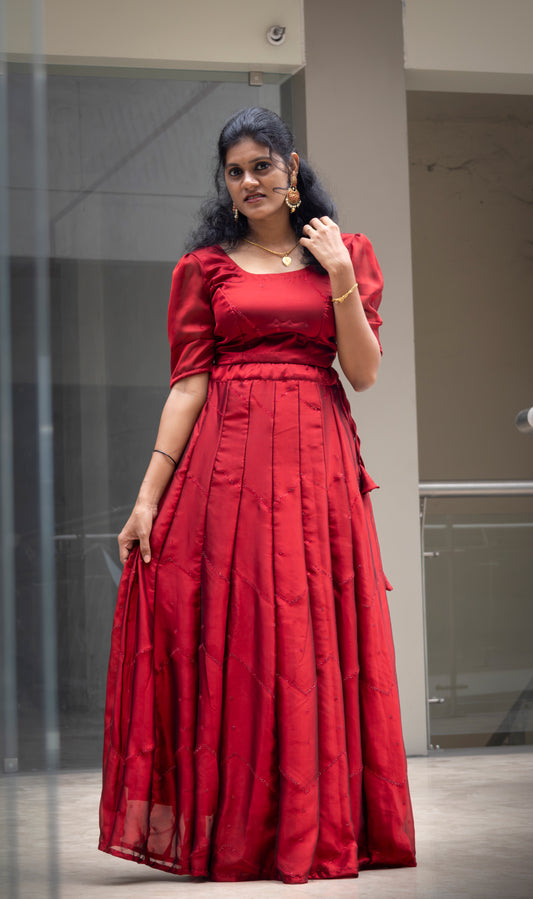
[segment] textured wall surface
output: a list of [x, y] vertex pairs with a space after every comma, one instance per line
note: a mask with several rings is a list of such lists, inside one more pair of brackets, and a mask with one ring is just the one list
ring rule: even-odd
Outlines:
[[533, 439], [519, 433], [513, 425], [518, 410], [533, 405], [533, 357], [531, 337], [533, 333], [533, 98], [475, 94], [409, 93], [408, 98], [417, 389], [420, 469], [421, 479], [497, 479], [533, 477]]

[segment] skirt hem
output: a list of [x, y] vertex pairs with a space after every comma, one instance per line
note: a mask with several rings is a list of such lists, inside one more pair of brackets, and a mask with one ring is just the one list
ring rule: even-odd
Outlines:
[[306, 883], [310, 880], [358, 878], [360, 871], [378, 868], [416, 867], [416, 859], [394, 862], [373, 861], [361, 863], [359, 870], [348, 871], [330, 866], [321, 865], [319, 871], [312, 871], [307, 874], [290, 874], [278, 870], [253, 874], [248, 871], [236, 871], [232, 874], [219, 874], [206, 871], [191, 871], [191, 865], [179, 865], [166, 863], [140, 851], [124, 849], [117, 847], [108, 847], [103, 844], [99, 844], [97, 849], [112, 856], [156, 869], [174, 875], [215, 882], [277, 881], [292, 884]]

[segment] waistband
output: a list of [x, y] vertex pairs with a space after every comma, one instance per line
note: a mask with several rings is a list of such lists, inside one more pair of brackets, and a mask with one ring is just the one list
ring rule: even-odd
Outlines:
[[251, 362], [245, 363], [218, 364], [213, 367], [211, 373], [211, 381], [245, 380], [305, 380], [318, 382], [327, 386], [332, 386], [340, 382], [337, 372], [331, 367], [326, 368], [300, 363], [284, 362], [280, 363], [272, 362]]

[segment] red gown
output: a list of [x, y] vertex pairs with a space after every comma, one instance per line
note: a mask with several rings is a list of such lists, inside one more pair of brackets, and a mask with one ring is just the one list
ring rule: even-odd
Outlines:
[[[174, 271], [169, 310], [172, 382], [194, 373], [210, 371], [209, 394], [174, 476], [161, 501], [151, 537], [153, 560], [147, 565], [132, 551], [123, 573], [113, 628], [106, 711], [100, 850], [171, 872], [227, 881], [277, 879], [296, 884], [314, 878], [355, 876], [361, 867], [415, 865], [414, 840], [386, 588], [368, 493], [375, 485], [363, 467], [356, 432], [343, 389], [331, 364], [337, 351], [329, 279], [311, 268], [265, 275], [246, 273], [217, 246], [184, 255]], [[369, 240], [361, 234], [342, 236], [352, 258], [367, 319], [377, 335], [382, 277]]]

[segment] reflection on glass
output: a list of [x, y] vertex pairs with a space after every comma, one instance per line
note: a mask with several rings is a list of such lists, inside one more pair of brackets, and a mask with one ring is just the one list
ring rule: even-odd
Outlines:
[[8, 132], [8, 98], [5, 62], [6, 8], [0, 1], [0, 647], [0, 741], [2, 761], [1, 795], [0, 802], [2, 810], [0, 821], [2, 846], [6, 854], [2, 864], [2, 880], [8, 896], [18, 896], [18, 860], [19, 826], [15, 777], [18, 767], [18, 734], [17, 711], [15, 576], [14, 563], [13, 430], [11, 324], [10, 274], [9, 269], [9, 209], [7, 136]]
[[533, 579], [533, 496], [513, 497], [454, 498], [429, 498], [427, 502], [424, 531], [425, 573], [431, 744], [443, 747], [457, 747], [533, 743], [533, 604], [530, 599]]
[[[166, 313], [171, 275], [199, 205], [212, 188], [205, 178], [216, 148], [211, 143], [227, 116], [245, 105], [258, 104], [280, 111], [282, 95], [289, 92], [279, 76], [260, 87], [249, 87], [246, 75], [197, 77], [192, 74], [120, 72], [114, 77], [91, 70], [47, 70], [47, 103], [41, 103], [41, 131], [48, 135], [41, 159], [48, 160], [45, 190], [36, 190], [32, 71], [12, 64], [8, 80], [11, 343], [13, 366], [15, 541], [19, 765], [22, 770], [36, 770], [46, 765], [42, 630], [52, 626], [57, 636], [58, 698], [62, 767], [98, 766], [100, 762], [105, 680], [110, 630], [120, 572], [116, 537], [133, 503], [168, 388]], [[36, 328], [35, 287], [49, 284], [55, 530], [52, 536], [57, 624], [40, 602], [43, 578], [40, 561], [42, 523], [39, 519], [39, 407], [42, 411], [43, 352], [38, 349], [44, 325]], [[40, 244], [49, 243], [50, 257], [35, 245], [34, 221], [46, 218]]]

